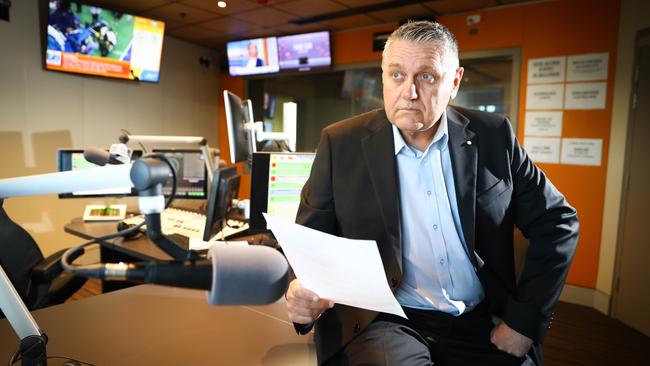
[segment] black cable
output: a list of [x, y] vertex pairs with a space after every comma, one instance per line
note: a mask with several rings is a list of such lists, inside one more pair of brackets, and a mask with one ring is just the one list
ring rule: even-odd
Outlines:
[[[129, 228], [113, 233], [96, 238], [69, 249], [62, 255], [61, 263], [64, 270], [72, 272], [76, 271], [75, 267], [72, 263], [74, 260], [85, 253], [85, 247], [89, 246], [96, 243], [103, 246], [107, 240], [122, 236], [127, 236], [139, 230], [142, 226], [146, 225], [144, 221], [139, 224]], [[172, 191], [164, 208], [168, 208], [174, 200], [176, 194], [178, 181], [176, 171], [170, 160], [162, 154], [150, 154], [142, 157], [144, 158], [158, 158], [167, 164], [170, 168], [172, 175]]]
[[47, 359], [62, 359], [66, 360], [65, 362], [71, 361], [72, 362], [77, 364], [75, 365], [80, 365], [95, 366], [94, 364], [77, 359], [71, 357], [56, 355], [52, 356], [47, 356]]

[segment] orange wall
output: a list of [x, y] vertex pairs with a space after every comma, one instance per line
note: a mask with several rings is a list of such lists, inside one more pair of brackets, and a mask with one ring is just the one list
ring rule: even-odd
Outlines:
[[[523, 141], [527, 64], [529, 58], [534, 58], [605, 52], [609, 52], [609, 66], [606, 105], [605, 110], [564, 110], [562, 137], [591, 138], [603, 138], [603, 152], [600, 167], [588, 167], [553, 164], [539, 164], [553, 182], [567, 197], [570, 203], [577, 208], [581, 224], [581, 234], [576, 256], [567, 283], [591, 288], [595, 288], [597, 274], [608, 152], [618, 28], [619, 0], [606, 0], [595, 2], [591, 0], [560, 0], [440, 17], [439, 21], [457, 35], [461, 52], [518, 47], [522, 50], [522, 60], [519, 115], [519, 139]], [[332, 41], [334, 64], [340, 65], [380, 60], [381, 53], [371, 51], [372, 33], [393, 30], [394, 25], [351, 31], [334, 33]], [[243, 96], [244, 79], [221, 76], [219, 86]], [[223, 112], [220, 112], [220, 147], [224, 157], [227, 150], [227, 142]], [[466, 15], [481, 14], [481, 22], [473, 26], [479, 31], [473, 35], [469, 34], [470, 27], [466, 25]], [[244, 177], [241, 193], [244, 198], [249, 194], [251, 179]]]
[[440, 18], [440, 22], [446, 25], [456, 34], [462, 51], [471, 51], [513, 47], [520, 47], [522, 51], [522, 61], [519, 114], [520, 118], [519, 139], [523, 141], [528, 59], [533, 58], [604, 52], [609, 53], [606, 105], [605, 110], [564, 110], [562, 137], [577, 138], [596, 138], [603, 139], [601, 166], [597, 167], [553, 164], [539, 164], [557, 187], [566, 195], [569, 202], [577, 208], [581, 226], [581, 232], [577, 253], [568, 278], [568, 283], [595, 289], [597, 275], [602, 223], [611, 120], [620, 2], [616, 0], [597, 1], [581, 0], [562, 0], [481, 12], [481, 21], [476, 27], [479, 33], [472, 36], [465, 22], [467, 14], [462, 14]]

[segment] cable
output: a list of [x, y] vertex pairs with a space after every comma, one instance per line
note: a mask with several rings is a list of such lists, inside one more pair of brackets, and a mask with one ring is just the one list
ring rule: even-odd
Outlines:
[[[144, 221], [139, 224], [129, 228], [113, 233], [96, 238], [69, 249], [62, 255], [61, 262], [62, 266], [65, 271], [74, 272], [78, 270], [72, 263], [74, 260], [85, 253], [85, 249], [84, 248], [93, 244], [105, 245], [104, 241], [122, 236], [127, 236], [138, 230], [145, 225]], [[176, 194], [178, 184], [176, 171], [170, 160], [162, 154], [149, 154], [142, 157], [145, 158], [157, 158], [165, 162], [170, 168], [173, 180], [171, 193], [165, 205], [165, 208], [169, 208], [174, 199]]]
[[94, 364], [77, 359], [71, 357], [56, 355], [52, 356], [47, 356], [47, 359], [62, 359], [67, 360], [63, 363], [72, 362], [73, 364], [74, 365], [78, 366], [80, 365], [95, 366]]
[[[65, 360], [62, 365], [70, 364], [70, 366], [79, 366], [83, 365], [90, 366], [96, 366], [94, 364], [70, 357], [66, 356], [58, 355], [54, 355], [52, 356], [46, 356], [46, 360], [55, 359], [61, 359]], [[11, 357], [7, 366], [10, 366], [22, 360], [22, 358], [20, 355], [20, 348]]]

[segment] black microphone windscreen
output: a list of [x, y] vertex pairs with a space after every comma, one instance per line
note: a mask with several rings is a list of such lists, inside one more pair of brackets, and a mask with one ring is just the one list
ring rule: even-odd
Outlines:
[[92, 163], [97, 165], [102, 166], [106, 165], [110, 160], [110, 156], [109, 152], [108, 152], [103, 149], [96, 147], [89, 147], [84, 150], [84, 158], [88, 161]]
[[212, 287], [208, 294], [208, 304], [213, 305], [261, 305], [273, 303], [283, 296], [288, 286], [289, 274], [287, 261], [281, 253], [274, 249], [263, 246], [233, 245], [217, 243], [210, 248], [209, 253], [213, 266]]

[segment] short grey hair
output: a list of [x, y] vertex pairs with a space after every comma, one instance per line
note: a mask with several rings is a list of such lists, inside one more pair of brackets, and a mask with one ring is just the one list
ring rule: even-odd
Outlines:
[[385, 44], [382, 56], [382, 62], [386, 59], [388, 50], [391, 44], [396, 40], [401, 40], [410, 42], [416, 44], [420, 44], [435, 43], [443, 45], [448, 56], [453, 56], [457, 61], [458, 57], [458, 44], [455, 35], [446, 27], [439, 23], [431, 21], [409, 21], [398, 28], [389, 36]]

